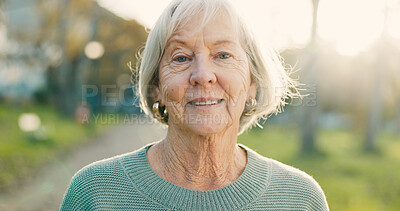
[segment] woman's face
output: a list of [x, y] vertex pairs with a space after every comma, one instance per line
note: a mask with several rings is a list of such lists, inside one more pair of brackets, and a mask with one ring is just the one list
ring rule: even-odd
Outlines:
[[159, 66], [159, 84], [157, 96], [166, 107], [169, 118], [168, 123], [170, 127], [177, 127], [199, 135], [208, 135], [220, 133], [229, 128], [234, 129], [238, 132], [240, 118], [244, 109], [245, 101], [256, 94], [256, 85], [251, 83], [251, 79], [248, 60], [245, 52], [241, 46], [237, 32], [226, 14], [219, 14], [202, 29], [198, 30], [201, 18], [195, 17], [180, 29], [168, 40], [165, 51]]

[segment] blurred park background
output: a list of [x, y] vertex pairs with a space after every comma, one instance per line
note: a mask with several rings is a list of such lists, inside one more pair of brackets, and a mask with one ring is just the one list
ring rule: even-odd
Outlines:
[[[66, 169], [66, 159], [73, 163], [83, 162], [81, 155], [89, 156], [77, 169], [107, 154], [95, 155], [100, 150], [116, 153], [131, 151], [149, 142], [156, 141], [166, 132], [140, 113], [135, 94], [135, 77], [131, 78], [131, 69], [135, 68], [136, 56], [144, 44], [149, 30], [164, 7], [168, 4], [169, 0], [59, 0], [55, 1], [35, 0], [0, 0], [0, 208], [12, 208], [18, 210], [54, 210], [62, 197], [62, 193], [52, 192], [54, 185], [45, 182], [44, 192], [58, 196], [43, 207], [33, 206], [32, 192], [14, 193], [41, 178], [46, 166], [53, 164], [64, 167], [65, 178], [53, 176], [62, 181], [61, 192], [65, 188], [76, 169]], [[254, 128], [239, 137], [239, 141], [262, 154], [301, 169], [312, 175], [324, 189], [331, 210], [400, 210], [400, 0], [235, 0], [235, 4], [261, 41], [261, 45], [272, 46], [280, 52], [287, 67], [295, 70], [293, 77], [299, 78], [305, 98], [289, 101], [284, 113], [271, 117], [263, 124], [263, 128]], [[137, 142], [131, 148], [114, 139], [124, 139], [126, 143]], [[122, 149], [112, 151], [113, 144]], [[6, 199], [15, 205], [4, 205]], [[100, 145], [107, 146], [101, 149], [94, 148]], [[45, 203], [39, 199], [35, 203]], [[73, 154], [81, 149], [80, 154]]]

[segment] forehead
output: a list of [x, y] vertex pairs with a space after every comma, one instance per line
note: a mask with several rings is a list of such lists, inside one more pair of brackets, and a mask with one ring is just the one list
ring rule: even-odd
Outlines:
[[181, 43], [195, 39], [200, 36], [203, 37], [204, 41], [210, 41], [217, 44], [227, 43], [227, 41], [235, 43], [239, 43], [239, 40], [237, 26], [230, 16], [224, 11], [220, 11], [210, 18], [205, 21], [204, 15], [201, 13], [191, 17], [183, 24], [178, 25], [175, 31], [172, 35], [168, 40], [168, 45], [174, 43]]

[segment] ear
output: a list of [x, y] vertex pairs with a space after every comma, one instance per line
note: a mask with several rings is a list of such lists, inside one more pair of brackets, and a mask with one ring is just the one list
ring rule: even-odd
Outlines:
[[249, 88], [248, 93], [248, 98], [252, 98], [255, 99], [257, 94], [257, 86], [256, 82], [252, 82]]

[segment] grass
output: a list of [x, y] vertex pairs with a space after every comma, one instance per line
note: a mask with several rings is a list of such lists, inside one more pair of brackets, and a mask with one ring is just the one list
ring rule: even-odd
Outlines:
[[300, 144], [298, 139], [299, 135], [299, 131], [295, 129], [282, 128], [270, 126], [263, 129], [255, 129], [246, 133], [239, 137], [239, 142], [248, 146], [264, 156], [272, 158], [300, 169], [311, 175], [319, 182], [325, 193], [331, 210], [354, 211], [400, 210], [400, 135], [381, 135], [379, 138], [378, 151], [375, 153], [365, 153], [362, 149], [362, 136], [348, 131], [320, 131], [317, 136], [317, 146], [320, 152], [319, 154], [304, 155], [300, 155], [299, 150]]
[[[63, 117], [52, 108], [48, 106], [16, 107], [0, 105], [0, 191], [3, 191], [18, 184], [19, 181], [29, 179], [35, 169], [59, 156], [81, 143], [87, 140], [102, 129], [105, 125], [95, 125], [83, 126], [78, 124], [72, 119]], [[40, 128], [39, 132], [31, 133], [22, 132], [18, 125], [18, 116], [23, 113], [36, 113], [40, 118], [42, 127]]]

